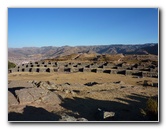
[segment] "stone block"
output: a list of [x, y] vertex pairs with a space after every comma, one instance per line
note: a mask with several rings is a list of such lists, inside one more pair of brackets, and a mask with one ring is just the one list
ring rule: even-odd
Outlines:
[[133, 70], [139, 70], [137, 68], [133, 67], [130, 68]]
[[48, 68], [42, 67], [41, 67], [39, 72], [46, 72], [46, 69]]
[[141, 73], [142, 77], [158, 77], [158, 72], [154, 72], [142, 71]]
[[29, 68], [24, 68], [24, 72], [29, 72]]
[[110, 74], [117, 74], [118, 70], [116, 69], [111, 69], [110, 72]]
[[60, 67], [58, 70], [58, 72], [64, 72], [64, 67]]
[[133, 71], [131, 70], [125, 70], [125, 75], [132, 75]]
[[89, 68], [83, 68], [83, 72], [91, 72], [91, 69]]
[[97, 69], [97, 73], [103, 73], [103, 69], [99, 68]]
[[72, 72], [79, 72], [79, 68], [72, 68]]
[[19, 99], [20, 104], [25, 104], [33, 102], [34, 100], [32, 95], [28, 93], [28, 89], [22, 89], [20, 90], [16, 90], [15, 92], [17, 96], [18, 101]]
[[115, 66], [113, 63], [109, 62], [104, 66], [111, 67]]
[[25, 88], [20, 90], [16, 90], [15, 92], [18, 99], [20, 103], [20, 104], [24, 104], [31, 103], [42, 98], [43, 97], [47, 96], [48, 91], [40, 88], [34, 87], [32, 88]]
[[53, 65], [52, 64], [48, 64], [47, 67], [53, 67]]
[[117, 69], [121, 70], [125, 70], [127, 68], [117, 66]]
[[53, 73], [54, 72], [54, 68], [50, 68], [50, 73]]
[[10, 70], [9, 68], [9, 73], [18, 72], [17, 70], [19, 69], [15, 68], [11, 68]]
[[94, 69], [99, 67], [99, 66], [95, 64], [96, 65], [91, 65], [90, 68]]
[[54, 73], [55, 72], [58, 72], [58, 68], [53, 68]]

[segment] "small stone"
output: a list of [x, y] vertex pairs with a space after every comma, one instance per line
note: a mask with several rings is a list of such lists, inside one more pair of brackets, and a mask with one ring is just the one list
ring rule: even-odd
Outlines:
[[55, 83], [53, 82], [47, 81], [47, 84], [50, 85], [55, 85]]
[[126, 88], [126, 86], [122, 86], [119, 88], [123, 89], [121, 88]]
[[63, 90], [66, 94], [70, 93], [70, 90], [65, 89]]
[[153, 86], [153, 82], [150, 80], [144, 80], [144, 82], [143, 86]]
[[107, 120], [113, 118], [115, 116], [115, 112], [107, 111], [104, 110], [100, 108], [98, 108], [97, 111], [96, 115], [96, 119], [102, 121], [103, 120]]
[[104, 111], [104, 119], [114, 117], [115, 116], [115, 112], [112, 112]]
[[67, 82], [68, 83], [64, 83], [67, 85], [71, 85], [71, 84]]
[[58, 121], [77, 121], [77, 119], [75, 117], [67, 115], [68, 114], [64, 114], [60, 117], [62, 118]]
[[78, 118], [77, 121], [89, 121], [87, 119], [83, 118]]
[[119, 82], [114, 82], [117, 84], [126, 84], [122, 81], [117, 81]]
[[75, 95], [77, 94], [73, 91], [71, 91], [72, 96], [73, 95]]
[[95, 82], [89, 82], [83, 85], [89, 86], [93, 86], [100, 83]]

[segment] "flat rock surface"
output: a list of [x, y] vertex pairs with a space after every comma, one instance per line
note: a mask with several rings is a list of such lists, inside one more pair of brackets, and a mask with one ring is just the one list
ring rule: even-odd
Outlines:
[[57, 94], [52, 92], [48, 92], [50, 93], [46, 93], [48, 94], [43, 97], [42, 98], [42, 102], [48, 104], [54, 105], [62, 103], [61, 102], [61, 101]]
[[19, 87], [33, 87], [33, 84], [28, 82], [21, 79], [19, 80], [15, 80], [9, 81], [8, 86], [8, 88]]
[[18, 99], [20, 103], [21, 104], [25, 104], [33, 102], [34, 100], [33, 96], [29, 93], [29, 89], [23, 89], [19, 90], [16, 90], [15, 92]]

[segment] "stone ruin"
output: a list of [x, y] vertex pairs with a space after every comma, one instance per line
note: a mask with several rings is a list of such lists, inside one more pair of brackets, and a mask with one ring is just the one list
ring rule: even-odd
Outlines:
[[114, 74], [133, 75], [143, 77], [154, 77], [158, 78], [158, 66], [152, 65], [139, 64], [129, 65], [124, 62], [124, 63], [115, 64], [112, 62], [56, 62], [52, 61], [52, 62], [39, 61], [37, 62], [33, 62], [25, 64], [20, 65], [14, 68], [8, 70], [8, 73], [21, 72], [39, 72], [37, 73], [45, 72], [49, 73], [60, 72], [72, 73], [77, 72], [88, 72], [101, 73]]

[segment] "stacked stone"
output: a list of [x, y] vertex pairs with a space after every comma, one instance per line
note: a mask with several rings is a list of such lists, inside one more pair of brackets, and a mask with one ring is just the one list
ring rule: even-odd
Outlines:
[[156, 66], [151, 66], [143, 67], [143, 65], [139, 66], [138, 64], [132, 65], [126, 65], [126, 63], [114, 64], [111, 62], [80, 62], [75, 63], [69, 62], [48, 62], [41, 61], [33, 63], [31, 62], [27, 64], [23, 64], [15, 68], [9, 69], [8, 73], [19, 72], [46, 72], [50, 73], [55, 72], [86, 72], [103, 73], [114, 74], [133, 75], [145, 77], [158, 77], [158, 67]]

